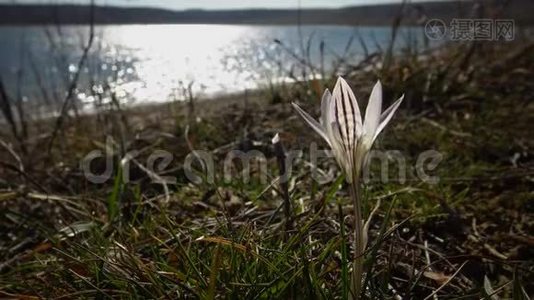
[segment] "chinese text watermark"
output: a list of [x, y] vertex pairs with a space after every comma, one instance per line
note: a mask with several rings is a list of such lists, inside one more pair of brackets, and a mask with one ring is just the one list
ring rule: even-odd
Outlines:
[[427, 22], [424, 29], [426, 37], [431, 40], [443, 40], [447, 39], [453, 41], [512, 41], [515, 37], [515, 22], [511, 19], [467, 19], [453, 18], [448, 25], [443, 20], [437, 19], [432, 19]]

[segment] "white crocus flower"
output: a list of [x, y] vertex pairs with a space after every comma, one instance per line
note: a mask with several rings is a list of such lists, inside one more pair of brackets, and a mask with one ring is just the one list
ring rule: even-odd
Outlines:
[[339, 77], [331, 95], [327, 88], [322, 97], [320, 122], [316, 121], [296, 104], [292, 103], [294, 107], [304, 119], [330, 146], [338, 163], [345, 173], [348, 182], [352, 182], [355, 176], [359, 175], [366, 162], [367, 156], [374, 142], [379, 134], [386, 126], [403, 100], [403, 96], [382, 113], [382, 88], [379, 80], [375, 85], [371, 93], [362, 126], [362, 120], [357, 100], [349, 85], [343, 78]]
[[366, 222], [363, 223], [359, 183], [360, 175], [366, 163], [369, 152], [378, 135], [386, 126], [403, 100], [403, 96], [382, 113], [382, 88], [379, 80], [373, 88], [368, 103], [363, 124], [357, 100], [349, 86], [343, 78], [339, 77], [332, 94], [327, 89], [322, 97], [320, 122], [316, 121], [296, 104], [292, 103], [294, 107], [305, 120], [330, 146], [338, 163], [343, 170], [347, 180], [350, 184], [350, 195], [353, 202], [354, 210], [354, 254], [351, 299], [359, 299], [362, 287], [363, 257], [367, 242], [367, 233], [370, 219], [376, 208]]

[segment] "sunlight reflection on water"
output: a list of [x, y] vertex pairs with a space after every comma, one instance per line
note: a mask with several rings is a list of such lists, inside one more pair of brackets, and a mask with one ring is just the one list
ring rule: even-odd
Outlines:
[[[129, 90], [128, 92], [135, 94], [136, 98], [155, 101], [168, 99], [172, 94], [172, 90], [182, 84], [193, 82], [197, 83], [196, 89], [211, 93], [227, 90], [236, 90], [253, 87], [253, 83], [239, 81], [239, 74], [233, 74], [221, 64], [224, 55], [229, 55], [233, 46], [246, 36], [250, 32], [249, 28], [242, 26], [183, 25], [182, 25], [166, 25], [157, 27], [157, 31], [153, 26], [121, 26], [110, 28], [105, 33], [107, 39], [120, 46], [128, 48], [135, 59], [134, 67], [137, 75], [144, 84], [141, 88], [133, 84], [135, 91]], [[125, 90], [131, 87], [124, 85]]]
[[[95, 27], [95, 40], [86, 65], [81, 72], [81, 81], [77, 91], [79, 102], [90, 103], [106, 89], [113, 91], [123, 103], [158, 102], [183, 99], [183, 89], [190, 84], [195, 94], [204, 97], [220, 93], [235, 92], [253, 88], [270, 81], [283, 80], [292, 70], [297, 76], [302, 65], [273, 41], [278, 40], [300, 56], [307, 46], [306, 41], [311, 37], [309, 57], [316, 65], [320, 62], [320, 42], [325, 41], [324, 62], [326, 67], [347, 52], [354, 56], [361, 56], [363, 51], [358, 39], [359, 34], [371, 52], [388, 44], [391, 33], [389, 27], [305, 26], [300, 27], [292, 26], [208, 25], [111, 25]], [[0, 35], [5, 42], [0, 48], [0, 68], [2, 77], [7, 86], [13, 91], [15, 86], [22, 86], [21, 92], [27, 99], [40, 99], [46, 102], [56, 102], [61, 100], [69, 80], [77, 70], [77, 63], [81, 54], [82, 45], [87, 41], [87, 26], [64, 26], [60, 28], [48, 27], [0, 27]], [[413, 32], [416, 39], [421, 38], [419, 29], [411, 28], [406, 32]], [[99, 101], [110, 101], [106, 98]]]

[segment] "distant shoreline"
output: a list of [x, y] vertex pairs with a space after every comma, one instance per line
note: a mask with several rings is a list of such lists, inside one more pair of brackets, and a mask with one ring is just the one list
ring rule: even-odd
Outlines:
[[[234, 26], [271, 26], [275, 27], [278, 26], [282, 27], [287, 26], [291, 27], [298, 26], [298, 24], [284, 23], [285, 24], [275, 23], [200, 23], [173, 23], [159, 22], [161, 23], [152, 22], [150, 23], [95, 23], [94, 26], [115, 26], [156, 25], [201, 25]], [[91, 24], [85, 23], [15, 23], [0, 23], [0, 28], [15, 27], [30, 27], [53, 26], [73, 26], [86, 27]], [[393, 26], [390, 24], [335, 24], [313, 23], [306, 23], [299, 26], [313, 26], [352, 27], [375, 27], [379, 28], [383, 27], [387, 28]], [[424, 27], [424, 24], [401, 24], [400, 27]]]
[[534, 25], [534, 1], [524, 0], [511, 1], [507, 6], [497, 6], [491, 1], [464, 1], [456, 0], [449, 1], [408, 3], [404, 5], [398, 4], [384, 4], [348, 7], [337, 9], [304, 9], [300, 10], [278, 9], [214, 10], [195, 10], [175, 11], [156, 8], [101, 6], [73, 5], [0, 5], [0, 25], [85, 25], [90, 24], [92, 18], [94, 24], [103, 25], [152, 24], [207, 24], [230, 25], [307, 25], [390, 26], [397, 23], [401, 25], [424, 25], [428, 19], [439, 19], [447, 22], [454, 18], [471, 18], [475, 15], [481, 18], [512, 19], [519, 25]]

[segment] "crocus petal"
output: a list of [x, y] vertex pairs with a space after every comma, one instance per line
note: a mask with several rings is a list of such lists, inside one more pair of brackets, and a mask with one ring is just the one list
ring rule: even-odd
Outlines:
[[369, 139], [368, 142], [371, 142], [374, 136], [379, 124], [381, 112], [382, 100], [382, 86], [379, 80], [375, 85], [372, 90], [366, 110], [366, 112], [363, 127], [364, 135]]
[[332, 121], [331, 126], [331, 134], [332, 132], [331, 141], [331, 148], [337, 161], [341, 168], [345, 171], [346, 179], [351, 183], [352, 170], [353, 166], [352, 161], [352, 151], [348, 150], [345, 146], [341, 134], [340, 135], [341, 130], [338, 123]]
[[361, 116], [359, 116], [359, 110], [353, 93], [349, 92], [350, 88], [346, 82], [342, 77], [339, 77], [333, 91], [332, 101], [335, 101], [335, 113], [336, 121], [340, 127], [340, 133], [346, 150], [354, 149], [357, 137], [356, 134], [356, 129], [358, 128], [356, 115], [358, 115], [361, 123]]
[[389, 122], [398, 108], [402, 102], [404, 98], [403, 94], [398, 100], [394, 102], [391, 106], [382, 113], [378, 127], [373, 138], [373, 141], [377, 138], [379, 134], [385, 127]]
[[343, 143], [340, 134], [340, 128], [337, 122], [336, 117], [336, 102], [332, 95], [325, 109], [325, 117], [324, 119], [325, 123], [323, 126], [330, 140], [332, 145], [336, 144], [342, 147]]
[[299, 107], [296, 103], [292, 103], [292, 104], [295, 109], [302, 117], [319, 135], [331, 146], [331, 143], [327, 135], [322, 126], [307, 113]]
[[356, 126], [356, 129], [361, 130], [362, 126], [361, 112], [360, 111], [357, 100], [352, 90], [348, 84], [344, 79], [340, 77], [341, 81], [341, 86], [343, 87], [343, 91], [344, 97], [350, 99], [351, 106], [353, 110], [354, 113], [353, 113]]
[[325, 114], [325, 123], [324, 125], [327, 133], [330, 138], [333, 138], [334, 126], [335, 123], [336, 125], [335, 108], [336, 104], [332, 97], [331, 97], [327, 107], [327, 110]]
[[328, 116], [330, 112], [331, 93], [327, 88], [323, 94], [321, 104], [321, 119], [320, 117], [321, 124], [324, 128], [327, 126], [328, 122]]

